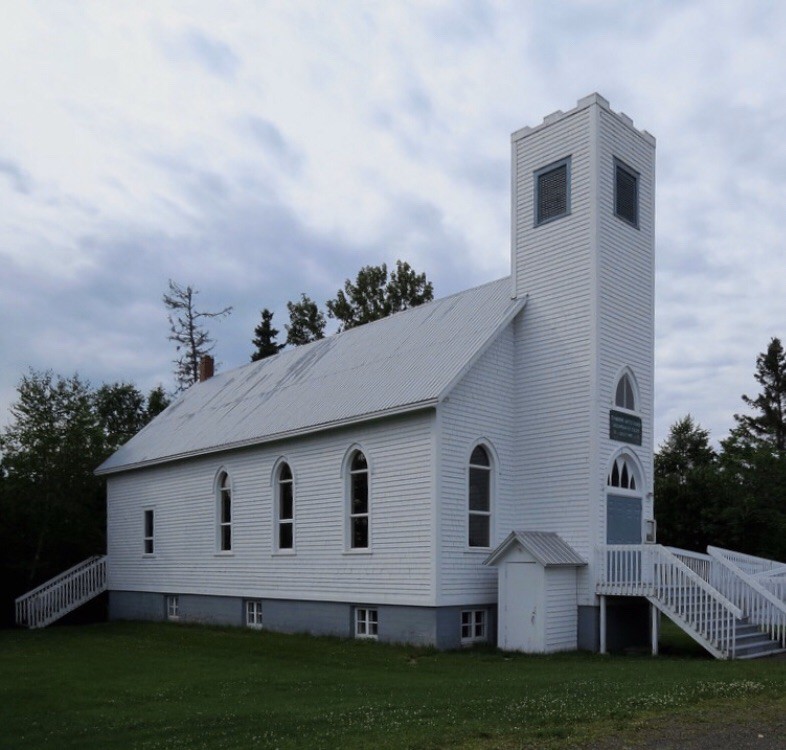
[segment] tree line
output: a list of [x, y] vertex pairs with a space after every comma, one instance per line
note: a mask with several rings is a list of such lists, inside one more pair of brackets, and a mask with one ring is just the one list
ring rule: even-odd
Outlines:
[[[10, 425], [0, 433], [0, 522], [0, 623], [12, 623], [14, 598], [89, 556], [105, 552], [106, 514], [105, 481], [94, 476], [94, 469], [168, 405], [172, 397], [160, 385], [145, 395], [132, 383], [118, 382], [95, 387], [77, 374], [67, 377], [48, 371], [30, 370], [19, 382]], [[326, 305], [328, 316], [339, 321], [339, 331], [348, 329], [433, 299], [433, 286], [422, 273], [416, 273], [407, 262], [398, 261], [390, 275], [386, 265], [363, 267]], [[170, 281], [163, 300], [169, 323], [168, 339], [175, 344], [174, 372], [175, 395], [198, 381], [199, 362], [216, 344], [208, 329], [208, 323], [230, 316], [232, 306], [216, 311], [202, 310], [197, 303], [198, 290]], [[286, 305], [290, 315], [285, 342], [277, 343], [272, 313], [265, 308], [253, 340], [252, 361], [276, 354], [286, 345], [298, 346], [324, 337], [326, 316], [308, 296], [302, 293], [299, 299]]]
[[772, 338], [765, 351], [757, 356], [754, 377], [760, 389], [756, 396], [742, 395], [742, 401], [751, 413], [735, 414], [733, 427], [717, 449], [712, 446], [709, 433], [689, 414], [676, 421], [655, 455], [655, 515], [658, 521], [659, 542], [669, 545], [699, 551], [713, 545], [786, 562], [786, 354], [780, 339]]
[[[433, 299], [433, 286], [424, 273], [417, 273], [406, 261], [397, 260], [395, 269], [388, 272], [387, 264], [363, 266], [353, 280], [347, 278], [342, 289], [337, 290], [336, 296], [325, 303], [327, 315], [310, 296], [303, 292], [297, 300], [286, 302], [289, 320], [285, 325], [286, 337], [282, 343], [278, 341], [279, 331], [273, 324], [274, 313], [266, 307], [261, 310], [261, 320], [253, 331], [251, 361], [256, 361], [275, 355], [287, 346], [301, 346], [324, 338], [328, 317], [337, 320], [339, 332], [350, 329], [424, 303]], [[195, 297], [199, 292], [191, 286], [181, 286], [170, 279], [168, 292], [162, 297], [168, 313], [170, 328], [169, 339], [175, 343], [177, 354], [174, 373], [178, 391], [183, 391], [198, 381], [199, 360], [213, 349], [214, 341], [206, 327], [207, 320], [224, 318], [232, 312], [232, 306], [213, 312], [197, 309]]]
[[3, 592], [1, 622], [11, 622], [13, 598], [93, 554], [101, 554], [105, 551], [106, 505], [104, 481], [94, 476], [94, 469], [168, 405], [169, 398], [160, 385], [145, 396], [131, 383], [119, 382], [94, 387], [77, 375], [69, 377], [31, 370], [20, 380], [16, 401], [11, 408], [12, 422], [0, 435], [0, 587]]

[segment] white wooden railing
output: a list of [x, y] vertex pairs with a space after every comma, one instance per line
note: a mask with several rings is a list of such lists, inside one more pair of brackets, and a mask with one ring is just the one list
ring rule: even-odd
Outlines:
[[106, 570], [106, 556], [94, 556], [69, 569], [15, 600], [16, 624], [32, 628], [44, 627], [106, 590], [107, 581]]
[[768, 591], [782, 601], [786, 603], [786, 564], [777, 561], [719, 548], [713, 548], [717, 556], [735, 564], [746, 573], [756, 580]]
[[[786, 647], [786, 603], [774, 593], [763, 585], [766, 579], [756, 578], [747, 571], [738, 563], [742, 555], [710, 546], [707, 553], [714, 563], [711, 576], [713, 584], [718, 590], [743, 610], [750, 621], [782, 647]], [[752, 566], [746, 565], [749, 571]]]
[[660, 545], [648, 544], [644, 545], [614, 545], [599, 548], [597, 562], [597, 593], [604, 595], [643, 596], [648, 598], [656, 607], [678, 622], [692, 637], [718, 658], [734, 658], [737, 622], [743, 615], [742, 610], [708, 582], [702, 575], [706, 570], [705, 561], [689, 554], [678, 556], [672, 551]]

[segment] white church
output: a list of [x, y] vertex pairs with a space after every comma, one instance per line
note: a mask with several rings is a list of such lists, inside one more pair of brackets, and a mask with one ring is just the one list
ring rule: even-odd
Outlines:
[[532, 653], [656, 644], [659, 613], [667, 614], [719, 658], [766, 653], [785, 644], [734, 600], [726, 581], [737, 569], [766, 593], [765, 574], [778, 564], [712, 549], [708, 555], [667, 549], [656, 544], [653, 502], [654, 203], [655, 138], [594, 93], [572, 108], [512, 134], [511, 275], [212, 377], [202, 379], [98, 468], [108, 484], [108, 553], [84, 564], [109, 595], [109, 618], [213, 623], [456, 648], [481, 641]]

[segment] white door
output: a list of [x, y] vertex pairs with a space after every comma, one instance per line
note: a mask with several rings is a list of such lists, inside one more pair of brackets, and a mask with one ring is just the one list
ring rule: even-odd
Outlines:
[[530, 652], [540, 652], [544, 650], [543, 626], [545, 621], [544, 612], [540, 611], [542, 576], [537, 563], [511, 562], [504, 565], [505, 575], [505, 603], [502, 615], [500, 645], [503, 649]]

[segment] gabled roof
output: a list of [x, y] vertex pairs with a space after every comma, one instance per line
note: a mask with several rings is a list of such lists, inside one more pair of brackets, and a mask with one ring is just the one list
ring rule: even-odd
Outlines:
[[523, 308], [526, 299], [510, 299], [511, 279], [507, 277], [385, 318], [217, 375], [188, 389], [183, 395], [103, 463], [95, 473], [106, 474], [237, 447], [253, 445], [432, 406], [444, 398], [506, 324]]
[[588, 565], [586, 561], [569, 545], [557, 534], [553, 532], [527, 531], [512, 531], [498, 547], [484, 561], [484, 565], [496, 565], [514, 545], [518, 544], [536, 559], [543, 567], [571, 567]]

